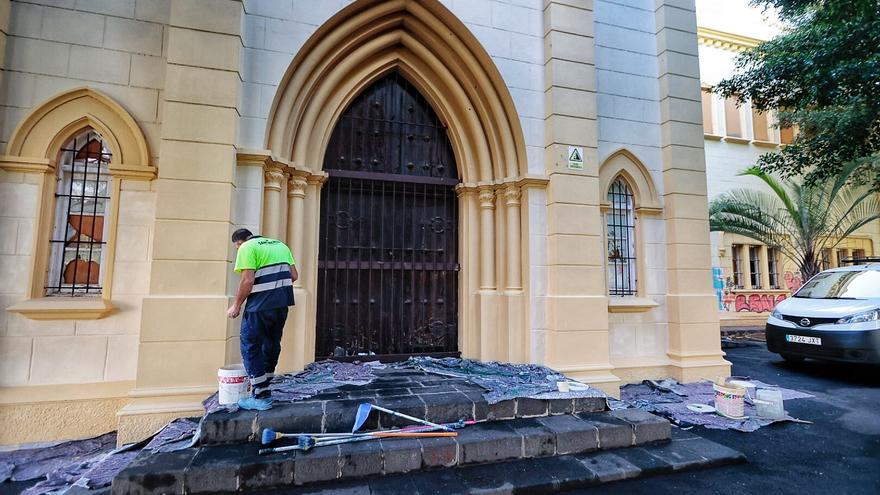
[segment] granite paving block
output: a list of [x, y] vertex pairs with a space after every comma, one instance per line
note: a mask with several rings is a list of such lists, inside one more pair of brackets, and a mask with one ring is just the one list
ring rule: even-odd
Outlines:
[[570, 414], [574, 412], [574, 403], [573, 399], [549, 399], [549, 414], [553, 415], [564, 414]]
[[525, 460], [504, 463], [463, 467], [457, 470], [457, 474], [469, 490], [468, 493], [490, 494], [537, 493], [546, 493], [553, 490], [554, 480], [542, 467], [537, 467]]
[[383, 457], [383, 474], [404, 473], [420, 469], [422, 465], [422, 448], [420, 443], [417, 438], [384, 438], [379, 441]]
[[671, 465], [673, 470], [676, 471], [709, 464], [708, 460], [695, 450], [688, 448], [693, 443], [698, 441], [694, 440], [692, 441], [675, 441], [654, 446], [647, 450], [652, 455]]
[[598, 452], [590, 455], [582, 460], [585, 466], [590, 470], [595, 473], [600, 482], [608, 482], [637, 477], [641, 474], [641, 469], [625, 459], [610, 452]]
[[314, 482], [337, 479], [340, 475], [340, 457], [338, 445], [333, 445], [313, 449], [306, 452], [297, 452], [294, 467], [294, 483], [297, 485]]
[[425, 394], [429, 394], [447, 392], [455, 392], [459, 390], [451, 385], [429, 385], [427, 386], [411, 387], [411, 391], [420, 395]]
[[632, 446], [634, 442], [634, 437], [632, 425], [618, 418], [611, 416], [606, 413], [583, 413], [575, 415], [598, 428], [599, 444], [599, 448], [605, 450]]
[[118, 474], [113, 480], [111, 492], [115, 495], [166, 494], [184, 494], [184, 471], [198, 451], [198, 449], [192, 448], [174, 452], [153, 454], [149, 452], [143, 452], [136, 457], [129, 466]]
[[[288, 486], [294, 483], [295, 460], [298, 455], [291, 453], [284, 453], [262, 456], [257, 453], [259, 446], [249, 443], [243, 451], [241, 456], [233, 461], [240, 463], [237, 472], [238, 490], [242, 491], [257, 490], [280, 486]], [[195, 470], [188, 470], [189, 475]]]
[[410, 388], [390, 388], [388, 389], [379, 389], [375, 391], [377, 397], [407, 396], [412, 395]]
[[351, 478], [364, 477], [382, 473], [383, 461], [382, 451], [378, 440], [368, 440], [360, 442], [344, 444], [339, 444], [340, 456], [340, 476], [344, 478]]
[[[365, 399], [350, 399], [335, 401], [329, 401], [325, 403], [323, 432], [350, 432], [353, 426], [358, 406], [363, 403], [368, 403], [375, 404], [377, 399], [363, 398]], [[378, 428], [378, 415], [374, 412], [369, 416], [367, 421], [361, 429], [365, 431], [368, 430], [373, 430]]]
[[259, 436], [264, 428], [270, 428], [276, 431], [287, 433], [303, 433], [320, 432], [322, 427], [325, 402], [300, 402], [280, 407], [274, 407], [266, 411], [257, 411], [256, 420], [256, 431]]
[[597, 412], [606, 411], [606, 399], [603, 397], [583, 397], [581, 398], [574, 398], [574, 413]]
[[374, 398], [377, 396], [377, 391], [374, 389], [361, 389], [359, 390], [352, 390], [345, 393], [347, 399], [351, 399]]
[[618, 449], [614, 451], [615, 454], [640, 468], [643, 474], [650, 475], [673, 472], [673, 465], [661, 458], [653, 455], [642, 447], [632, 447], [630, 448]]
[[481, 391], [475, 391], [462, 391], [461, 393], [467, 397], [473, 404], [473, 419], [476, 421], [484, 421], [488, 419], [489, 405]]
[[569, 455], [550, 457], [519, 461], [526, 462], [535, 469], [548, 473], [553, 480], [553, 485], [556, 491], [566, 491], [598, 483], [598, 476], [592, 471], [585, 466], [583, 462], [574, 456]]
[[503, 422], [483, 423], [480, 428], [465, 428], [459, 431], [457, 439], [461, 449], [461, 458], [458, 464], [467, 464], [487, 462], [495, 462], [522, 457], [523, 440], [521, 435]]
[[209, 414], [201, 424], [199, 444], [203, 445], [222, 444], [251, 440], [255, 438], [255, 425], [256, 411], [241, 410], [234, 413], [220, 411]]
[[746, 461], [745, 455], [740, 452], [722, 445], [703, 438], [693, 439], [695, 440], [676, 441], [672, 443], [683, 442], [682, 446], [702, 456], [706, 461], [705, 467], [709, 467], [717, 465], [742, 462]]
[[704, 438], [690, 431], [681, 429], [681, 428], [673, 426], [671, 430], [671, 440], [686, 440], [701, 439]]
[[523, 437], [523, 457], [528, 458], [550, 456], [556, 454], [556, 433], [543, 425], [535, 419], [523, 419], [510, 422], [510, 426]]
[[487, 419], [490, 421], [512, 419], [515, 417], [516, 407], [516, 399], [511, 399], [498, 402], [493, 404], [489, 404], [488, 408]]
[[555, 433], [556, 454], [573, 454], [595, 450], [599, 448], [598, 430], [596, 426], [571, 415], [554, 416], [538, 418], [535, 420]]
[[542, 416], [546, 416], [548, 412], [548, 401], [546, 400], [526, 398], [516, 398], [517, 405], [516, 412], [516, 418], [526, 418]]
[[[286, 462], [293, 459], [293, 454], [265, 457], [259, 456], [257, 452], [258, 446], [254, 443], [248, 443], [219, 447], [205, 447], [200, 449], [191, 462], [185, 469], [185, 484], [187, 493], [213, 493], [238, 490], [239, 466], [256, 461], [260, 463], [271, 462]], [[292, 462], [289, 467], [292, 480]]]
[[459, 445], [456, 439], [449, 437], [438, 437], [434, 438], [418, 438], [422, 448], [422, 465], [426, 468], [453, 466], [459, 462]]
[[427, 408], [427, 414], [425, 419], [431, 422], [438, 423], [448, 423], [455, 422], [462, 419], [467, 420], [473, 420], [474, 403], [459, 391], [454, 393], [442, 393], [425, 395], [421, 397]]
[[[428, 471], [412, 477], [417, 492], [408, 492], [410, 493], [418, 493], [418, 495], [442, 495], [461, 494], [468, 493], [468, 487], [457, 475], [458, 470], [452, 469], [443, 469], [445, 470]], [[401, 494], [405, 492], [396, 492]]]
[[368, 486], [371, 495], [414, 495], [418, 494], [418, 490], [414, 482], [414, 478], [409, 475], [400, 475], [396, 476], [388, 476], [372, 478], [368, 482]]
[[[385, 397], [377, 399], [377, 405], [396, 412], [418, 418], [426, 418], [426, 406], [422, 399], [418, 396], [409, 395], [411, 396]], [[411, 420], [392, 415], [378, 410], [376, 410], [370, 413], [377, 416], [379, 421], [379, 428], [384, 429], [417, 425], [418, 423]]]
[[668, 441], [671, 436], [671, 426], [668, 420], [639, 409], [622, 409], [608, 413], [633, 425], [635, 438], [635, 444], [639, 445], [652, 442], [663, 441]]

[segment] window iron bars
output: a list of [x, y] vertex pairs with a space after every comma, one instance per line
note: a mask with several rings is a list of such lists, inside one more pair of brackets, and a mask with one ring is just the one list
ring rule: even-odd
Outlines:
[[634, 203], [633, 195], [628, 185], [622, 178], [618, 178], [612, 184], [608, 192], [610, 207], [606, 215], [607, 225], [608, 285], [609, 295], [620, 296], [635, 295], [637, 291], [636, 282], [635, 226]]
[[60, 151], [59, 186], [55, 195], [57, 207], [55, 233], [50, 242], [54, 273], [50, 273], [45, 289], [48, 295], [99, 295], [102, 290], [100, 277], [103, 248], [106, 243], [104, 239], [104, 224], [108, 195], [107, 190], [108, 166], [112, 157], [98, 134], [90, 130], [70, 140]]
[[768, 248], [768, 273], [769, 277], [770, 289], [779, 289], [780, 287], [779, 283], [778, 262], [778, 250], [775, 248]]
[[741, 256], [742, 249], [742, 245], [737, 244], [733, 244], [731, 249], [732, 253], [733, 283], [735, 288], [743, 289], [742, 257]]
[[760, 246], [749, 246], [749, 256], [750, 278], [752, 289], [762, 289], [761, 278], [761, 272], [760, 253], [759, 255]]

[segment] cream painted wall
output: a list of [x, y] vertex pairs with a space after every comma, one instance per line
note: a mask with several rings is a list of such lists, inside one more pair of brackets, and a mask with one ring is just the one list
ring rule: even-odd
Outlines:
[[[599, 133], [599, 163], [619, 149], [628, 149], [648, 168], [658, 193], [662, 197], [659, 86], [658, 82], [657, 49], [654, 3], [649, 1], [631, 1], [625, 5], [615, 1], [598, 0], [594, 2], [596, 42], [597, 97]], [[662, 218], [640, 214], [640, 237], [636, 242], [642, 245], [645, 258], [644, 269], [639, 275], [645, 279], [645, 293], [638, 296], [653, 299], [660, 306], [643, 313], [613, 313], [609, 315], [611, 355], [613, 365], [627, 365], [647, 356], [658, 358], [665, 357], [667, 332], [665, 299], [666, 289], [666, 266], [665, 227]], [[599, 194], [604, 198], [605, 192]]]
[[[33, 226], [37, 188], [31, 182], [37, 175], [0, 172], [0, 258], [0, 278], [16, 281], [0, 288], [0, 386], [11, 386], [128, 381], [135, 379], [141, 300], [148, 293], [155, 198], [148, 182], [122, 181], [112, 302], [117, 309], [114, 314], [99, 320], [35, 321], [4, 310], [24, 297], [32, 247]], [[108, 95], [130, 112], [147, 138], [154, 161], [158, 159], [161, 116], [160, 95], [164, 79], [164, 43], [169, 3], [161, 0], [124, 0], [105, 2], [27, 0], [12, 2], [0, 92], [0, 154], [15, 127], [31, 109], [60, 92], [87, 85]]]

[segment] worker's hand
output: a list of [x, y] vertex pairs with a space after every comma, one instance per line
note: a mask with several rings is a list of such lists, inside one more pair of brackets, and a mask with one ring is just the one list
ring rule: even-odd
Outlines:
[[227, 313], [228, 318], [233, 319], [239, 316], [239, 315], [241, 311], [240, 305], [234, 304], [228, 308]]

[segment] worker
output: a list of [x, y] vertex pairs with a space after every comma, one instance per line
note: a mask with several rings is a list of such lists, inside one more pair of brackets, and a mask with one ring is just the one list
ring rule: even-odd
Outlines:
[[251, 410], [266, 410], [272, 407], [270, 385], [280, 355], [282, 333], [288, 313], [288, 307], [294, 305], [292, 284], [299, 277], [290, 249], [282, 241], [253, 235], [248, 229], [238, 229], [232, 235], [232, 241], [238, 250], [234, 270], [242, 276], [233, 302], [226, 312], [230, 320], [238, 317], [246, 300], [241, 324], [240, 347], [244, 365], [250, 380], [252, 395], [238, 401], [239, 408]]

